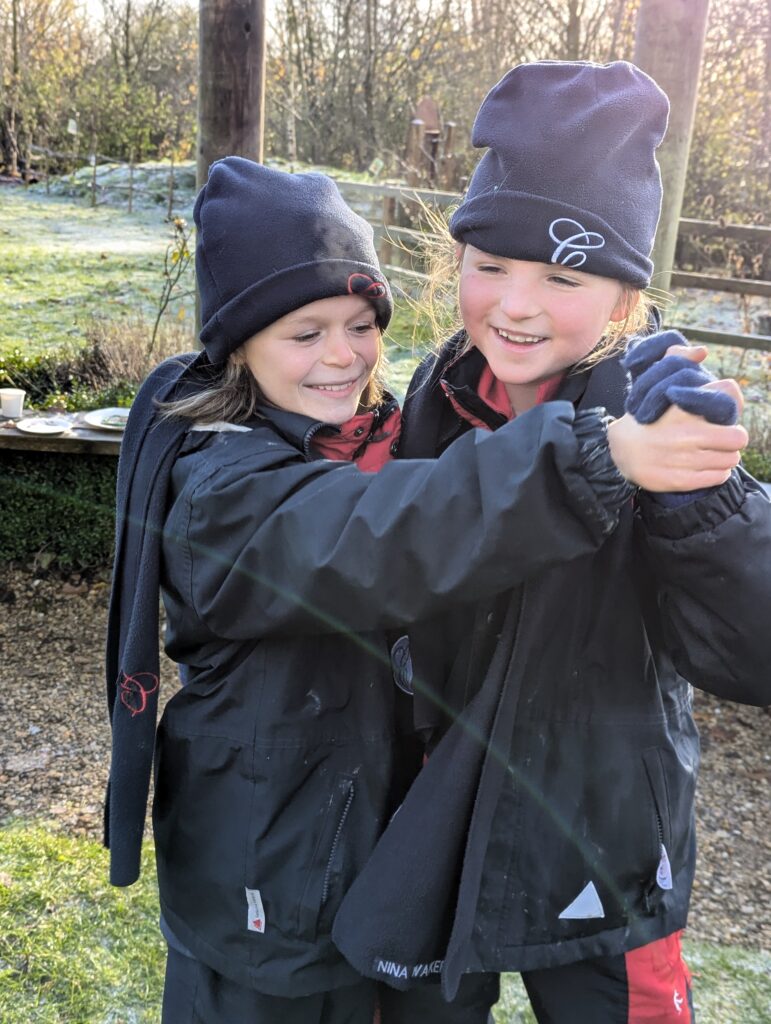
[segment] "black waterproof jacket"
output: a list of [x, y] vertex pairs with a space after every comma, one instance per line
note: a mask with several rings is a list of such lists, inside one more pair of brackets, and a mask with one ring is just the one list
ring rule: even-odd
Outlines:
[[617, 474], [608, 459], [602, 472], [588, 454], [607, 444], [603, 424], [595, 412], [577, 418], [569, 403], [554, 403], [493, 434], [470, 434], [438, 460], [392, 461], [376, 474], [313, 456], [309, 441], [321, 424], [277, 411], [243, 431], [189, 431], [173, 465], [162, 545], [162, 590], [167, 613], [167, 652], [184, 666], [188, 684], [169, 700], [158, 731], [154, 819], [162, 916], [175, 938], [195, 956], [235, 981], [273, 995], [300, 995], [356, 982], [359, 978], [331, 942], [331, 923], [347, 887], [363, 867], [416, 769], [412, 747], [401, 728], [387, 634], [449, 608], [458, 597], [481, 599], [518, 584], [523, 578], [595, 553], [618, 520]]
[[[464, 971], [530, 970], [625, 951], [685, 927], [695, 861], [693, 797], [699, 757], [698, 735], [691, 714], [691, 684], [728, 699], [757, 705], [771, 702], [771, 666], [767, 635], [771, 614], [771, 504], [757, 483], [738, 470], [727, 483], [694, 503], [669, 510], [643, 495], [623, 508], [617, 528], [600, 547], [579, 557], [523, 573], [518, 585], [495, 599], [469, 602], [465, 611], [410, 629], [417, 723], [433, 734], [433, 752], [344, 902], [335, 923], [334, 940], [361, 973], [404, 988], [438, 976], [449, 999]], [[512, 429], [475, 394], [483, 357], [476, 351], [453, 363], [465, 338], [457, 335], [439, 355], [423, 362], [406, 399], [400, 456], [422, 458], [441, 454], [459, 435], [480, 436], [454, 409], [447, 395], [494, 428]], [[556, 402], [539, 407], [544, 415], [567, 400], [578, 409], [605, 404], [617, 416], [623, 412], [624, 376], [614, 358], [583, 374], [566, 376]], [[562, 501], [545, 478], [543, 500], [548, 507]], [[539, 521], [544, 508], [533, 502], [529, 517]], [[538, 445], [519, 456], [538, 461]], [[541, 535], [549, 550], [555, 537]]]

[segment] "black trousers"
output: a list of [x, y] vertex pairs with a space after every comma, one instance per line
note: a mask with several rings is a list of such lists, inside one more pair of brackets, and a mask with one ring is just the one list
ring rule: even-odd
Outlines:
[[356, 985], [310, 996], [290, 998], [268, 996], [233, 983], [200, 962], [169, 948], [163, 999], [162, 1024], [374, 1024], [379, 1020], [380, 1024], [488, 1024], [491, 1008], [500, 996], [498, 975], [467, 975], [462, 980], [458, 996], [450, 1005], [443, 1001], [438, 984], [407, 992], [399, 992], [373, 981], [365, 980]]
[[695, 1024], [688, 968], [683, 960], [679, 932], [621, 955], [581, 961], [563, 967], [527, 972], [522, 977], [538, 1024]]
[[[231, 982], [203, 964], [169, 948], [161, 1024], [490, 1024], [490, 1011], [499, 998], [499, 977], [494, 974], [464, 975], [456, 998], [450, 1005], [443, 1001], [437, 984], [402, 993], [367, 979], [352, 987], [295, 999], [267, 996]], [[695, 1024], [688, 968], [683, 961], [679, 932], [661, 940], [621, 955], [582, 961], [563, 967], [526, 972], [522, 976], [538, 1024]]]

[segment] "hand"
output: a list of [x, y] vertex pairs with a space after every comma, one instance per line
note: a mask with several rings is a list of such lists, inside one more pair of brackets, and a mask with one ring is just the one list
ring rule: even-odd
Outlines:
[[[655, 423], [641, 424], [629, 412], [608, 426], [608, 436], [611, 455], [622, 476], [649, 492], [688, 492], [718, 486], [726, 481], [739, 461], [741, 451], [749, 441], [746, 430], [741, 425], [719, 425], [706, 422], [704, 418], [686, 412], [672, 405]], [[705, 391], [726, 395], [740, 403], [741, 395], [734, 381], [715, 381], [705, 386]]]
[[654, 423], [672, 404], [700, 416], [713, 423], [732, 424], [737, 421], [741, 405], [741, 394], [737, 387], [729, 389], [708, 387], [715, 382], [714, 376], [698, 366], [707, 357], [707, 350], [702, 346], [690, 346], [685, 338], [677, 331], [668, 331], [648, 337], [629, 349], [622, 362], [632, 378], [632, 385], [627, 398], [626, 409], [641, 423]]

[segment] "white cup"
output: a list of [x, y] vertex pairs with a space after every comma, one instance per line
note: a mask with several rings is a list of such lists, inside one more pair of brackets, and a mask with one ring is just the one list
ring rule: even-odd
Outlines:
[[17, 419], [21, 417], [26, 392], [22, 389], [8, 388], [0, 388], [0, 410], [3, 417]]

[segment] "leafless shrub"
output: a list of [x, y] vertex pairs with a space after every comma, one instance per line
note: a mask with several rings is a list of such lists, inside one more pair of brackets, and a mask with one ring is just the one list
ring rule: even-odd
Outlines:
[[104, 374], [101, 382], [120, 382], [138, 386], [151, 370], [167, 357], [194, 349], [194, 342], [190, 325], [180, 320], [163, 321], [158, 331], [152, 353], [147, 350], [153, 331], [153, 324], [139, 315], [126, 320], [113, 320], [105, 318], [93, 318], [86, 326], [84, 332], [88, 349], [91, 353], [95, 373]]

